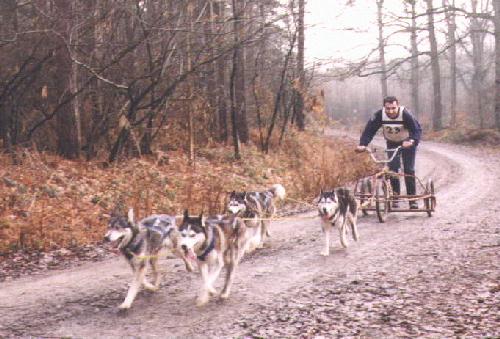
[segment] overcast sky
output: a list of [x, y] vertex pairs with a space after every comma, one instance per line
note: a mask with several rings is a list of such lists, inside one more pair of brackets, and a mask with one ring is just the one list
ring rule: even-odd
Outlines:
[[[307, 0], [305, 17], [306, 29], [305, 53], [306, 61], [310, 65], [314, 62], [323, 61], [328, 63], [335, 59], [343, 58], [353, 60], [359, 59], [367, 55], [378, 43], [377, 8], [375, 0], [354, 0], [355, 6], [345, 6], [347, 0]], [[391, 47], [386, 49], [386, 59], [409, 55], [407, 51], [402, 46], [409, 47], [409, 34], [399, 34], [391, 37], [390, 41]], [[395, 13], [399, 15], [404, 15], [404, 6], [402, 0], [384, 0], [384, 13], [388, 14]], [[438, 23], [442, 16], [434, 18], [438, 21], [436, 28], [438, 32], [437, 37], [443, 43], [445, 38], [444, 33], [446, 29], [444, 22]], [[419, 48], [424, 49], [428, 48], [425, 32], [418, 32], [421, 42]], [[467, 27], [469, 21], [457, 16], [458, 31]], [[469, 2], [457, 0], [456, 5], [468, 9]], [[421, 16], [417, 23], [425, 26], [427, 22], [427, 16]], [[396, 28], [384, 27], [384, 37], [389, 34]], [[421, 13], [426, 10], [425, 3], [421, 2], [417, 10]], [[488, 8], [483, 8], [483, 12], [491, 8], [491, 1], [486, 1]], [[435, 1], [436, 6], [440, 5], [442, 1]]]
[[[378, 34], [377, 29], [374, 25], [376, 18], [376, 6], [374, 0], [366, 3], [362, 0], [362, 6], [347, 7], [344, 5], [345, 1], [327, 0], [308, 0], [306, 10], [305, 19], [307, 28], [306, 37], [306, 57], [309, 62], [321, 60], [329, 60], [342, 57], [347, 58], [358, 58], [364, 55], [367, 50], [367, 46], [373, 47], [376, 42]], [[344, 28], [359, 28], [364, 33], [356, 33], [353, 31], [345, 31]]]
[[[345, 6], [346, 0], [307, 0], [305, 19], [307, 28], [306, 37], [306, 58], [309, 63], [322, 60], [329, 61], [340, 58], [349, 59], [358, 59], [364, 57], [372, 49], [378, 45], [377, 8], [375, 0], [355, 0], [355, 6]], [[384, 12], [402, 13], [403, 7], [401, 0], [384, 0]], [[401, 35], [391, 39], [391, 43], [409, 44], [408, 36]], [[401, 55], [404, 51], [400, 48], [393, 48], [386, 51], [389, 57]], [[388, 33], [390, 29], [386, 28], [384, 34]]]

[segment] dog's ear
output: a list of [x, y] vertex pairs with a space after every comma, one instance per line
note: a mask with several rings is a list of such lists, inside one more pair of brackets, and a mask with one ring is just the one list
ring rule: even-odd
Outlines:
[[134, 212], [133, 208], [129, 208], [128, 215], [127, 213], [128, 222], [133, 225], [134, 225]]
[[338, 193], [334, 190], [332, 190], [332, 195], [333, 199], [335, 202], [338, 201]]
[[189, 215], [188, 209], [185, 209], [184, 211], [183, 218], [186, 219], [190, 216]]
[[205, 227], [205, 221], [206, 219], [203, 215], [203, 211], [201, 211], [199, 215], [200, 222], [203, 227]]
[[176, 218], [177, 217], [173, 216], [169, 218], [170, 222], [170, 225], [173, 226], [173, 227], [175, 230], [177, 226], [176, 223]]

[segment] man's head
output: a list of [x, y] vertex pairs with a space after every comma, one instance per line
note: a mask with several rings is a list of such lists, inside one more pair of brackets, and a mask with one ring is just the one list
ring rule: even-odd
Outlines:
[[383, 99], [383, 103], [385, 110], [386, 113], [389, 118], [396, 118], [398, 114], [399, 103], [397, 98], [394, 96], [388, 96]]

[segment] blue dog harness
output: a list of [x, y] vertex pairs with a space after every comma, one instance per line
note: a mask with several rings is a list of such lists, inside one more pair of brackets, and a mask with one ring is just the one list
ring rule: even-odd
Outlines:
[[212, 239], [209, 244], [205, 249], [202, 254], [198, 255], [197, 258], [197, 259], [201, 261], [205, 261], [207, 256], [215, 247], [215, 236], [213, 236]]

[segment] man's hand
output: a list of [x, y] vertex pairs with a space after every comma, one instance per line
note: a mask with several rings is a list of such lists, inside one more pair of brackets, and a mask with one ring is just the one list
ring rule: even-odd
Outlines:
[[356, 147], [355, 152], [357, 153], [361, 153], [366, 151], [367, 149], [367, 147], [366, 146], [362, 146], [360, 145]]
[[408, 141], [403, 141], [402, 146], [404, 148], [408, 148], [414, 145], [414, 140], [406, 140]]

